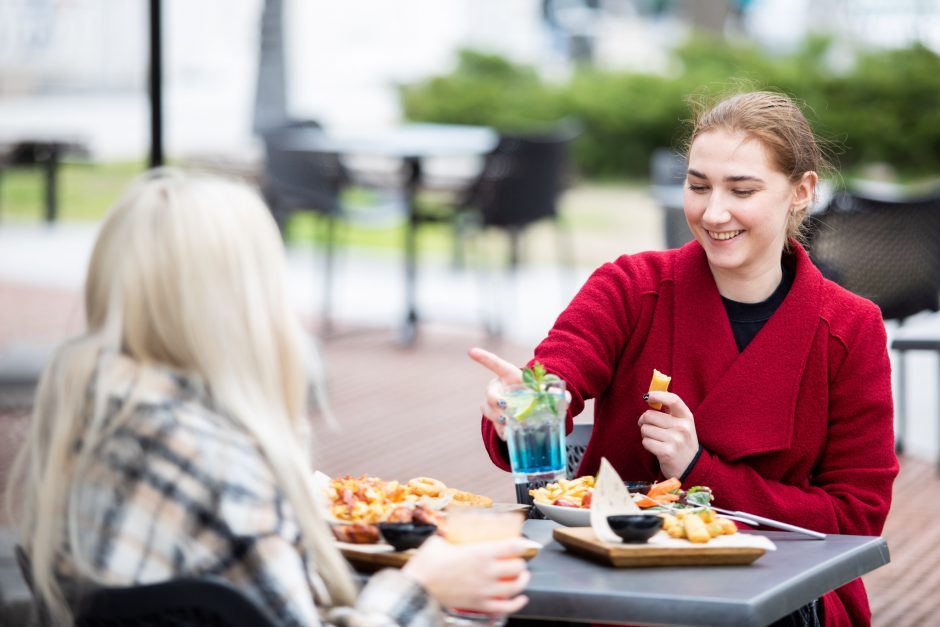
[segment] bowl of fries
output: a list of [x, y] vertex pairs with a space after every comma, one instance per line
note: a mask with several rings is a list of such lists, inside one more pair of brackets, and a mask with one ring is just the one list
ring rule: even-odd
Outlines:
[[578, 508], [566, 506], [559, 506], [543, 503], [535, 502], [535, 506], [549, 519], [561, 525], [571, 527], [586, 527], [590, 526], [590, 508]]
[[563, 479], [529, 491], [535, 505], [547, 518], [566, 526], [590, 526], [590, 501], [593, 493], [595, 477], [591, 476], [585, 476], [570, 480]]

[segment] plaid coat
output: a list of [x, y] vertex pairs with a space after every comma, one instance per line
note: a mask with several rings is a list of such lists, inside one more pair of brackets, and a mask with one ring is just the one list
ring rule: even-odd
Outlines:
[[[79, 471], [72, 487], [72, 505], [78, 515], [78, 547], [66, 542], [57, 570], [68, 589], [79, 589], [93, 581], [98, 585], [123, 586], [160, 582], [182, 575], [213, 575], [228, 579], [268, 610], [283, 625], [314, 625], [322, 622], [343, 625], [426, 625], [440, 622], [440, 608], [419, 584], [397, 571], [384, 571], [371, 578], [352, 608], [332, 607], [323, 602], [326, 588], [302, 546], [300, 532], [290, 506], [252, 439], [214, 406], [204, 388], [193, 380], [168, 371], [144, 370], [128, 358], [119, 357], [101, 371], [96, 387], [109, 395], [104, 427], [112, 431], [91, 451], [89, 467]], [[116, 416], [129, 411], [128, 418], [114, 426]], [[79, 569], [76, 554], [83, 563]]]

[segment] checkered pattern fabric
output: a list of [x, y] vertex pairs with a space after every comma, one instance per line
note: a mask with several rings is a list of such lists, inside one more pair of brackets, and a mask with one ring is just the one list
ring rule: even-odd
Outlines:
[[[328, 607], [322, 602], [324, 586], [305, 552], [293, 512], [253, 440], [221, 412], [214, 410], [208, 394], [198, 383], [174, 373], [145, 371], [128, 359], [119, 358], [99, 375], [99, 386], [110, 394], [104, 421], [109, 434], [91, 452], [89, 467], [76, 474], [72, 502], [79, 520], [79, 547], [65, 547], [59, 569], [64, 584], [77, 589], [83, 582], [72, 556], [78, 552], [91, 567], [93, 578], [103, 585], [124, 586], [164, 581], [180, 575], [216, 575], [228, 579], [262, 604], [283, 625], [311, 625], [323, 622], [344, 625], [425, 625], [440, 622], [440, 609], [418, 584], [396, 570], [374, 575], [352, 608]], [[114, 421], [125, 410], [128, 419]]]

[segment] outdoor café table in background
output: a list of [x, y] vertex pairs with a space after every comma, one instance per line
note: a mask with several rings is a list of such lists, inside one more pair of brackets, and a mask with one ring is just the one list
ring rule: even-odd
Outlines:
[[761, 626], [768, 624], [825, 594], [889, 562], [888, 545], [882, 537], [830, 535], [824, 540], [815, 540], [787, 532], [751, 532], [768, 536], [777, 546], [748, 566], [726, 566], [615, 568], [590, 561], [568, 551], [552, 539], [552, 531], [558, 524], [544, 519], [525, 522], [524, 535], [545, 545], [529, 565], [533, 578], [525, 592], [531, 601], [516, 617], [586, 622], [637, 622], [641, 623]]
[[416, 194], [423, 182], [422, 160], [428, 158], [481, 156], [493, 149], [500, 138], [494, 130], [484, 127], [429, 124], [409, 124], [387, 130], [365, 134], [355, 134], [314, 129], [298, 129], [286, 143], [290, 150], [334, 153], [342, 157], [379, 157], [399, 159], [404, 164], [405, 174], [401, 183], [408, 219], [404, 244], [405, 290], [406, 313], [401, 343], [408, 345], [414, 340], [417, 331], [418, 315], [416, 299], [417, 265], [416, 233], [418, 225], [418, 216], [415, 200]]
[[90, 151], [83, 141], [73, 138], [57, 137], [34, 134], [13, 139], [0, 138], [0, 184], [5, 170], [12, 168], [34, 167], [44, 169], [44, 205], [46, 222], [51, 224], [56, 220], [58, 208], [58, 172], [64, 158], [70, 156], [88, 158]]

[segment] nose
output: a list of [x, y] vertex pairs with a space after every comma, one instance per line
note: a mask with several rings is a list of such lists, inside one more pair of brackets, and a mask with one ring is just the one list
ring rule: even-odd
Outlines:
[[731, 217], [730, 212], [726, 209], [722, 196], [718, 190], [712, 190], [705, 203], [705, 210], [702, 217], [702, 221], [707, 225], [720, 225], [729, 221]]

